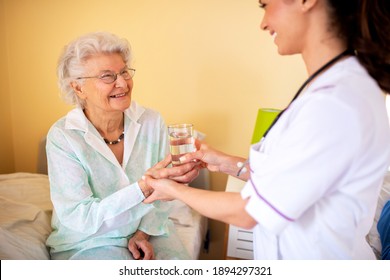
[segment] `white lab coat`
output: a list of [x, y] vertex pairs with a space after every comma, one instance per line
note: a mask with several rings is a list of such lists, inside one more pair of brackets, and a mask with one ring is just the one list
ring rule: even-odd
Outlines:
[[250, 152], [250, 162], [251, 176], [241, 193], [243, 198], [249, 198], [246, 210], [259, 223], [254, 229], [254, 251], [256, 259], [371, 259], [375, 257], [365, 238], [372, 224], [381, 183], [390, 162], [390, 132], [383, 94], [376, 83], [359, 63], [354, 56], [337, 63], [314, 81], [302, 96], [295, 101], [279, 120], [264, 140], [252, 146]]

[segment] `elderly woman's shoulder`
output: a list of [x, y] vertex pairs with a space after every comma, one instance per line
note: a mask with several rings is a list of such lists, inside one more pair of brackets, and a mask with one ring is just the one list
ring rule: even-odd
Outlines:
[[61, 129], [65, 128], [66, 120], [66, 116], [62, 116], [61, 118], [54, 122], [51, 126], [49, 130], [49, 132], [56, 129]]
[[58, 133], [62, 134], [67, 130], [85, 130], [85, 125], [86, 127], [87, 120], [81, 108], [76, 107], [63, 116], [53, 123], [48, 132], [48, 135], [58, 134]]

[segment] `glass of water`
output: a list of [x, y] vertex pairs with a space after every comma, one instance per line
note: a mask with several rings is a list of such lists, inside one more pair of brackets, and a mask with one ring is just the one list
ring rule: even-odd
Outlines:
[[196, 151], [195, 146], [193, 132], [193, 124], [173, 124], [168, 126], [168, 130], [170, 145], [170, 151], [172, 158], [172, 165], [175, 166], [180, 165], [180, 157], [187, 153]]

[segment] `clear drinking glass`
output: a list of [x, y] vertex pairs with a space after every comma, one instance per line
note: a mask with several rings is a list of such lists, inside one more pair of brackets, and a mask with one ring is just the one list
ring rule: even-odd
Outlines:
[[168, 131], [170, 143], [170, 151], [172, 158], [172, 166], [180, 165], [180, 157], [187, 153], [196, 151], [195, 144], [193, 134], [193, 124], [173, 124], [168, 126]]

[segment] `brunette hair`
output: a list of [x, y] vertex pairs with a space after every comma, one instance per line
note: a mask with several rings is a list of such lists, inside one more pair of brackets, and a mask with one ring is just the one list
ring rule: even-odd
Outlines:
[[349, 48], [354, 51], [358, 59], [368, 72], [377, 82], [381, 88], [385, 93], [390, 94], [390, 0], [327, 0], [332, 20], [331, 24], [337, 28], [340, 36], [345, 39]]

